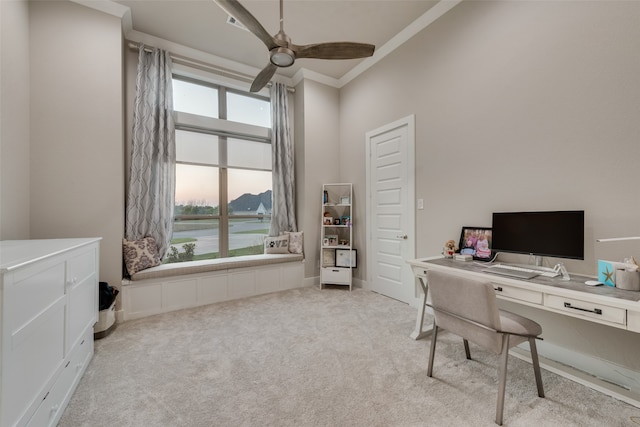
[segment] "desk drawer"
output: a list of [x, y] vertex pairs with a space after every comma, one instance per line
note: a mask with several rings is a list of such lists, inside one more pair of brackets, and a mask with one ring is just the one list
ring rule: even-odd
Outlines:
[[553, 295], [545, 295], [545, 306], [559, 310], [568, 313], [577, 317], [585, 317], [593, 319], [597, 319], [609, 323], [614, 323], [620, 325], [626, 325], [626, 310], [624, 309], [608, 306], [597, 303], [582, 301], [577, 299], [557, 296]]
[[497, 296], [523, 301], [535, 304], [542, 305], [543, 303], [543, 295], [541, 292], [507, 286], [492, 283]]

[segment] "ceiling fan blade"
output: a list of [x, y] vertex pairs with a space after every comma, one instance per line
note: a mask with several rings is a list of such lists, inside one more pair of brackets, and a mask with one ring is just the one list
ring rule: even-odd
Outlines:
[[369, 57], [373, 55], [376, 46], [370, 44], [350, 42], [329, 42], [306, 45], [291, 45], [290, 48], [295, 52], [296, 58], [338, 59], [351, 59]]
[[251, 85], [250, 92], [257, 92], [261, 90], [268, 83], [275, 73], [278, 67], [270, 62], [256, 77]]
[[269, 50], [279, 46], [275, 39], [271, 36], [254, 16], [236, 0], [214, 0], [218, 5], [221, 8], [228, 14], [244, 25], [247, 29], [255, 35], [266, 45]]

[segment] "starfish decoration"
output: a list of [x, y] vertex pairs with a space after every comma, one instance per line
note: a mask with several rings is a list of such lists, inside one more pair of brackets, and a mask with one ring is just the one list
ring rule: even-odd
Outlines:
[[603, 273], [605, 277], [605, 282], [610, 281], [608, 282], [612, 282], [614, 281], [613, 274], [614, 274], [613, 271], [609, 271], [609, 267], [607, 266], [605, 271]]

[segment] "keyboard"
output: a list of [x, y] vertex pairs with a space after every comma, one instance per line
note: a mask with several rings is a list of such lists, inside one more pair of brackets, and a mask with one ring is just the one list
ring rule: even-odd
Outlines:
[[546, 270], [541, 270], [521, 267], [505, 264], [498, 264], [496, 265], [490, 266], [483, 270], [483, 272], [512, 277], [523, 279], [529, 279], [538, 276], [551, 277], [555, 277], [559, 275], [559, 273], [552, 269]]

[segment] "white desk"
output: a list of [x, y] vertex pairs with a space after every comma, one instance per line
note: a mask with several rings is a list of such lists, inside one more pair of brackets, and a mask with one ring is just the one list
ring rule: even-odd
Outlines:
[[569, 281], [539, 276], [525, 280], [481, 272], [487, 266], [476, 263], [457, 261], [440, 257], [408, 261], [420, 283], [424, 296], [419, 312], [415, 330], [412, 335], [414, 339], [419, 339], [430, 332], [423, 324], [428, 285], [426, 281], [426, 272], [430, 269], [436, 269], [458, 275], [488, 280], [493, 284], [498, 298], [525, 305], [618, 328], [640, 333], [640, 292], [622, 290], [614, 287], [603, 286], [591, 287], [584, 284], [585, 280], [593, 280], [593, 278], [572, 274]]
[[[614, 287], [603, 286], [591, 287], [583, 283], [594, 278], [571, 274], [571, 280], [567, 281], [539, 276], [525, 280], [481, 272], [487, 266], [480, 263], [457, 261], [439, 256], [408, 261], [419, 283], [423, 293], [423, 301], [419, 308], [415, 329], [410, 338], [419, 339], [431, 333], [431, 325], [423, 325], [428, 291], [426, 272], [431, 269], [438, 270], [461, 276], [487, 280], [492, 283], [499, 299], [593, 322], [633, 332], [640, 333], [640, 292], [622, 290]], [[634, 405], [640, 407], [640, 397], [635, 393], [620, 393], [605, 383], [601, 383], [590, 377], [548, 360], [541, 359], [541, 364], [547, 369]], [[528, 356], [516, 349], [515, 355], [527, 360]]]

